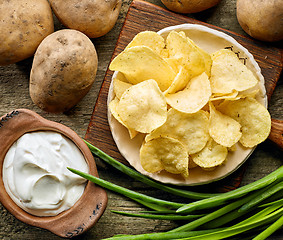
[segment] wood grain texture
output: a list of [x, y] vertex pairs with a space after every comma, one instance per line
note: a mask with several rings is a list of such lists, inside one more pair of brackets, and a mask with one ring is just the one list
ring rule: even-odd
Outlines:
[[283, 149], [283, 120], [275, 119], [273, 119], [272, 121], [271, 130], [271, 134], [270, 132], [269, 139], [271, 140], [277, 145], [281, 148]]
[[[121, 11], [117, 22], [113, 29], [106, 35], [96, 39], [91, 39], [97, 50], [99, 62], [95, 83], [89, 93], [85, 96], [83, 100], [67, 113], [61, 114], [51, 114], [43, 111], [33, 104], [29, 96], [29, 75], [33, 58], [30, 58], [16, 64], [9, 65], [4, 67], [0, 66], [0, 116], [18, 108], [26, 108], [34, 111], [46, 118], [53, 121], [59, 122], [73, 129], [79, 136], [84, 137], [89, 126], [96, 100], [115, 46], [132, 0], [123, 0]], [[178, 226], [178, 222], [158, 220], [148, 220], [117, 215], [112, 213], [111, 210], [130, 211], [135, 211], [145, 210], [142, 206], [129, 199], [107, 190], [109, 200], [107, 208], [101, 219], [94, 227], [84, 234], [74, 239], [78, 240], [98, 240], [118, 234], [137, 234], [142, 233], [166, 231]], [[282, 151], [267, 140], [265, 142], [259, 145], [247, 162], [247, 166], [242, 181], [241, 186], [261, 178], [276, 169], [282, 165]], [[0, 239], [7, 240], [56, 240], [63, 239], [46, 230], [30, 226], [18, 220], [12, 215], [0, 204]], [[237, 21], [236, 14], [236, 0], [221, 0], [221, 2], [216, 6], [200, 13], [181, 15], [182, 17], [188, 17], [249, 37], [242, 29]], [[183, 200], [147, 186], [122, 174], [97, 158], [96, 159], [99, 175], [102, 178], [135, 191], [164, 199], [176, 201]], [[269, 104], [269, 110], [273, 118], [279, 119], [283, 119], [283, 113], [282, 109], [283, 103], [283, 77], [282, 74]], [[273, 240], [282, 240], [283, 230], [274, 234], [268, 239]], [[54, 15], [55, 26], [55, 30], [60, 30], [65, 28]], [[167, 8], [159, 0], [146, 0], [165, 9]], [[265, 47], [266, 43], [258, 43], [260, 46]], [[197, 188], [188, 188], [191, 190], [200, 190]], [[211, 191], [214, 191], [215, 186], [211, 186]], [[271, 44], [274, 46], [280, 46], [280, 44]], [[138, 22], [143, 22], [143, 19], [139, 19]]]
[[[227, 30], [181, 15], [173, 13], [150, 3], [142, 1], [133, 1], [127, 14], [125, 22], [122, 28], [113, 54], [112, 59], [120, 53], [127, 45], [137, 33], [147, 30], [156, 31], [169, 26], [187, 23], [200, 24], [223, 32], [231, 36], [235, 39], [252, 53], [262, 70], [262, 73], [265, 78], [266, 87], [268, 98], [270, 99], [280, 75], [282, 68], [282, 64], [281, 60], [282, 56], [282, 51], [279, 49], [271, 46], [267, 46], [253, 40]], [[110, 85], [113, 72], [108, 69], [101, 88], [94, 110], [85, 138], [87, 140], [111, 156], [126, 164], [128, 163], [121, 155], [118, 150], [112, 137], [108, 123], [107, 116], [107, 102], [108, 90]], [[244, 169], [245, 168], [241, 168], [236, 173], [226, 179], [225, 186], [221, 187], [222, 182], [219, 182], [218, 186], [220, 191], [230, 190], [239, 186]]]

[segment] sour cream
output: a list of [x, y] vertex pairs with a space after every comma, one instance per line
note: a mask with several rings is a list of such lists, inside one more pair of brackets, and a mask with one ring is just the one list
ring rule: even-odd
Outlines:
[[54, 216], [68, 209], [74, 205], [84, 192], [86, 180], [74, 174], [66, 168], [69, 167], [85, 172], [89, 171], [88, 166], [83, 155], [77, 146], [69, 139], [59, 133], [51, 131], [38, 131], [36, 132], [26, 133], [15, 142], [8, 151], [5, 157], [3, 165], [3, 181], [7, 193], [17, 205], [30, 214], [38, 216]]

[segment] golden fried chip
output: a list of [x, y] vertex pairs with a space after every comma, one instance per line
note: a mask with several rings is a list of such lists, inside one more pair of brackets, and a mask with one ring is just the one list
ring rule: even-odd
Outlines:
[[122, 120], [117, 110], [118, 108], [119, 100], [116, 96], [109, 104], [109, 108], [111, 113], [116, 120], [125, 127], [127, 128], [131, 139], [135, 137], [138, 133], [138, 132], [133, 129], [131, 129], [127, 126], [126, 125]]
[[205, 69], [204, 70], [208, 76], [209, 78], [211, 74], [212, 59], [209, 53], [208, 53], [194, 43], [193, 40], [188, 37], [187, 38], [189, 42], [190, 40], [190, 43], [194, 46], [195, 46], [198, 51], [203, 57], [204, 62], [205, 66]]
[[123, 73], [119, 72], [117, 72], [117, 75], [116, 73], [115, 78], [119, 79], [119, 80], [124, 82], [129, 83], [129, 82], [126, 78]]
[[238, 95], [238, 91], [234, 90], [233, 89], [231, 93], [223, 94], [215, 94], [215, 93], [211, 95], [210, 100], [211, 101], [215, 101], [227, 99], [230, 100], [235, 100]]
[[178, 34], [179, 34], [183, 37], [185, 37], [183, 38], [187, 37], [184, 31], [179, 31]]
[[143, 144], [140, 149], [140, 159], [141, 165], [145, 171], [152, 173], [158, 172], [164, 169], [160, 157], [162, 157], [161, 151], [162, 152], [166, 152], [158, 146], [159, 142], [158, 140], [156, 141], [152, 140]]
[[167, 107], [166, 100], [164, 96], [160, 90], [155, 80], [151, 79], [132, 86], [126, 90], [123, 94], [121, 98], [117, 109], [120, 116], [123, 122], [130, 128], [143, 133], [148, 133], [162, 125], [166, 121], [167, 117]]
[[168, 49], [165, 48], [161, 50], [160, 55], [163, 59], [168, 58], [169, 58], [169, 53]]
[[209, 130], [209, 132], [210, 136], [214, 139], [214, 141], [223, 146], [228, 147], [232, 147], [234, 144], [238, 142], [242, 135], [241, 130], [241, 125], [236, 121], [232, 118], [217, 111], [211, 102], [210, 102], [209, 106], [210, 106]]
[[256, 98], [257, 94], [261, 91], [258, 89], [253, 89], [253, 88], [245, 91], [239, 92], [235, 90], [232, 91], [232, 93], [224, 94], [212, 94], [210, 101], [214, 101], [214, 105], [216, 105], [215, 102], [219, 102], [221, 100], [228, 100], [232, 101], [247, 97]]
[[109, 67], [110, 70], [122, 72], [130, 83], [136, 84], [149, 79], [153, 79], [157, 82], [160, 89], [164, 91], [170, 86], [174, 79], [176, 74], [167, 62], [156, 53], [148, 47], [144, 46], [136, 46], [125, 50], [121, 53], [115, 58], [114, 58]]
[[210, 139], [207, 143], [207, 145], [199, 152], [195, 154], [191, 155], [193, 161], [199, 166], [203, 168], [208, 169], [213, 168], [222, 164], [226, 159], [228, 152], [227, 148], [217, 143], [212, 139]]
[[267, 109], [253, 98], [244, 98], [234, 101], [226, 101], [219, 105], [218, 110], [224, 114], [230, 116], [235, 120], [240, 123], [241, 126], [242, 136], [239, 141], [243, 146], [248, 147], [253, 147], [262, 142], [268, 137], [270, 132], [271, 126], [271, 118], [269, 113]]
[[212, 60], [213, 60], [212, 64], [210, 82], [211, 80], [212, 93], [230, 93], [234, 90], [239, 91], [243, 91], [251, 88], [255, 86], [258, 82], [257, 78], [254, 75], [239, 59], [235, 53], [230, 50], [226, 49], [222, 49], [212, 54]]
[[166, 46], [169, 51], [169, 57], [172, 58], [180, 59], [182, 60], [181, 65], [187, 68], [191, 76], [196, 76], [200, 74], [205, 71], [205, 64], [204, 59], [202, 55], [194, 45], [185, 37], [181, 34], [180, 34], [175, 31], [171, 31], [167, 37], [166, 42]]
[[194, 41], [187, 36], [186, 36], [185, 32], [181, 31], [177, 32], [183, 37], [188, 39], [187, 40], [191, 43], [190, 44], [194, 46], [203, 57], [205, 65], [205, 71], [208, 76], [209, 77], [210, 77], [210, 73], [212, 62], [212, 60], [210, 54], [208, 53], [197, 45], [196, 44]]
[[115, 94], [115, 96], [119, 99], [120, 99], [122, 95], [125, 91], [127, 89], [132, 86], [132, 84], [121, 81], [117, 78], [116, 77], [113, 81], [113, 90]]
[[189, 161], [188, 168], [190, 169], [194, 168], [198, 166], [192, 159], [189, 155]]
[[239, 93], [237, 97], [236, 96], [234, 100], [239, 100], [237, 99], [249, 97], [252, 98], [256, 98], [257, 94], [259, 94], [260, 90], [258, 89], [255, 89], [251, 90], [247, 90]]
[[[205, 71], [208, 76], [210, 77], [210, 73], [212, 64], [212, 60], [210, 54], [205, 51], [197, 45], [196, 45], [194, 41], [188, 37], [186, 35], [183, 31], [178, 32], [178, 33], [183, 39], [184, 41], [186, 38], [187, 42], [186, 43], [190, 46], [191, 46], [193, 50], [198, 52], [203, 58], [204, 68], [200, 73], [203, 71]], [[188, 47], [189, 46], [185, 47], [188, 48]], [[174, 37], [176, 37], [175, 35]], [[176, 41], [175, 39], [174, 41]], [[182, 40], [181, 42], [183, 42]], [[198, 75], [197, 73], [196, 75]], [[178, 36], [177, 37], [178, 39]]]
[[166, 94], [166, 100], [169, 105], [173, 108], [178, 110], [179, 111], [187, 113], [194, 113], [198, 111], [204, 107], [206, 105], [210, 98], [211, 94], [210, 82], [205, 72], [202, 73], [202, 74], [191, 79], [188, 83], [184, 90], [171, 94]]
[[176, 74], [179, 73], [181, 67], [180, 64], [181, 59], [171, 58], [168, 57], [163, 59], [169, 64]]
[[201, 150], [206, 144], [209, 138], [208, 127], [208, 118], [206, 112], [201, 110], [196, 113], [191, 114], [187, 113], [183, 113], [171, 108], [168, 112], [167, 120], [162, 126], [156, 129], [151, 133], [146, 136], [145, 140], [148, 141], [155, 138], [161, 137], [171, 137], [177, 139], [184, 144], [189, 154], [195, 153]]
[[233, 152], [235, 152], [237, 149], [237, 145], [236, 144], [232, 146], [226, 149], [228, 149], [228, 151]]
[[155, 52], [160, 55], [165, 47], [165, 42], [164, 38], [160, 36], [160, 35], [153, 31], [145, 31], [138, 33], [133, 39], [127, 46], [126, 49], [137, 46], [146, 46], [150, 48]]
[[188, 83], [188, 81], [193, 77], [191, 76], [190, 76], [189, 72], [186, 67], [181, 67], [173, 82], [170, 86], [164, 93], [164, 95], [175, 93], [185, 88]]
[[181, 174], [185, 177], [189, 176], [188, 169], [188, 164], [189, 160], [187, 152], [185, 146], [181, 142], [177, 140], [172, 138], [163, 137], [159, 137], [144, 143], [140, 150], [140, 158], [141, 164], [144, 169], [149, 172], [156, 172], [164, 169], [168, 172], [175, 174]]

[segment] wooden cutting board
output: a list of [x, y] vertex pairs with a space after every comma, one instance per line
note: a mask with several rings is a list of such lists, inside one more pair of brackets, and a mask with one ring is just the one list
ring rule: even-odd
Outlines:
[[[282, 50], [253, 40], [227, 30], [198, 21], [179, 14], [176, 14], [160, 7], [147, 2], [135, 0], [131, 4], [127, 14], [126, 19], [122, 28], [111, 60], [121, 52], [137, 33], [146, 30], [158, 31], [163, 28], [174, 25], [186, 23], [201, 24], [223, 32], [231, 36], [251, 52], [262, 70], [262, 73], [265, 78], [265, 82], [268, 98], [270, 99], [280, 75], [282, 68]], [[115, 144], [110, 131], [107, 118], [107, 102], [108, 90], [110, 85], [113, 72], [108, 69], [103, 82], [85, 137], [85, 139], [100, 149], [114, 158], [126, 164], [127, 162], [120, 154]], [[239, 186], [245, 168], [242, 167], [227, 178], [225, 178], [225, 184], [221, 181], [217, 183], [220, 187], [220, 191], [232, 189]]]

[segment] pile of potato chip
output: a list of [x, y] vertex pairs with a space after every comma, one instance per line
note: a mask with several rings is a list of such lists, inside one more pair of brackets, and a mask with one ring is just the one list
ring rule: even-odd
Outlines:
[[171, 31], [166, 39], [151, 31], [145, 31], [136, 35], [124, 50], [110, 63], [110, 69], [119, 73], [113, 80], [113, 90], [116, 96], [109, 104], [110, 112], [120, 123], [128, 129], [131, 139], [141, 133], [146, 135], [140, 150], [140, 161], [143, 168], [149, 173], [157, 173], [163, 170], [175, 174], [180, 174], [185, 177], [189, 177], [189, 169], [198, 166], [204, 169], [211, 170], [225, 162], [229, 151], [237, 151], [235, 144], [239, 142], [246, 148], [251, 148], [262, 142], [268, 137], [271, 126], [270, 114], [264, 106], [257, 101], [255, 97], [258, 93], [258, 80], [232, 50], [222, 49], [210, 55], [199, 47], [183, 32]]

